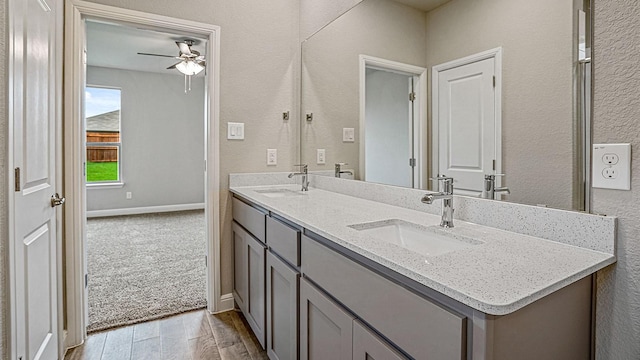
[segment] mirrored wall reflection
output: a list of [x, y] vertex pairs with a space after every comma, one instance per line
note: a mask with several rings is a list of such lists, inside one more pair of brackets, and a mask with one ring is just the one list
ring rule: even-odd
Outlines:
[[[578, 31], [579, 10], [590, 11], [580, 0], [544, 0], [533, 2], [521, 0], [457, 0], [433, 2], [428, 0], [364, 0], [323, 28], [302, 43], [301, 159], [312, 170], [331, 170], [335, 163], [348, 163], [347, 168], [354, 171], [356, 179], [424, 189], [435, 189], [429, 178], [441, 174], [455, 177], [456, 193], [481, 197], [487, 183], [486, 175], [495, 175], [494, 188], [506, 190], [494, 193], [494, 199], [577, 210], [583, 209], [586, 141], [582, 129], [578, 87], [580, 35], [588, 38], [589, 30]], [[326, 164], [317, 164], [317, 149], [326, 149]], [[586, 39], [582, 46], [588, 53], [591, 42]], [[305, 120], [307, 114], [313, 114], [310, 121]]]

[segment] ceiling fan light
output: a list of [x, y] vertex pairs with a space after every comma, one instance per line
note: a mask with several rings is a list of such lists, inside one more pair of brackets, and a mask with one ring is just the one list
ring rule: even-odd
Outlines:
[[189, 76], [195, 75], [201, 72], [205, 67], [198, 63], [194, 61], [190, 60], [184, 60], [176, 65], [175, 68], [183, 74]]

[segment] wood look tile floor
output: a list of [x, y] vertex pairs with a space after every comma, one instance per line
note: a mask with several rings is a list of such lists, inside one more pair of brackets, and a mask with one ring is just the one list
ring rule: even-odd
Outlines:
[[267, 359], [266, 353], [261, 347], [242, 314], [234, 311], [213, 315], [204, 310], [199, 310], [162, 319], [119, 328], [90, 335], [83, 345], [68, 351], [65, 360], [185, 360]]

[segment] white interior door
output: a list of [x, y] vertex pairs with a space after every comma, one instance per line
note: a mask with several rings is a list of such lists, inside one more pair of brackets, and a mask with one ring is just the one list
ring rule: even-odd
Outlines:
[[414, 157], [413, 150], [413, 119], [412, 102], [410, 98], [413, 76], [387, 71], [368, 68], [366, 72], [365, 117], [364, 141], [365, 145], [365, 169], [364, 180], [379, 183], [407, 187], [414, 187], [414, 167], [409, 162]]
[[452, 68], [438, 73], [437, 88], [437, 109], [436, 118], [438, 129], [438, 173], [455, 178], [455, 193], [469, 195], [479, 195], [482, 190], [484, 174], [495, 174], [495, 160], [497, 159], [499, 142], [496, 136], [496, 94], [494, 85], [495, 77], [495, 58], [492, 57]]
[[13, 6], [9, 15], [13, 17], [12, 38], [13, 50], [11, 54], [12, 71], [10, 75], [13, 80], [12, 97], [13, 145], [14, 181], [12, 255], [11, 253], [13, 292], [12, 297], [15, 334], [12, 338], [15, 346], [14, 353], [16, 359], [58, 359], [57, 290], [57, 255], [56, 210], [51, 204], [51, 199], [55, 192], [55, 164], [56, 74], [56, 46], [58, 7], [55, 0], [26, 0], [12, 2]]

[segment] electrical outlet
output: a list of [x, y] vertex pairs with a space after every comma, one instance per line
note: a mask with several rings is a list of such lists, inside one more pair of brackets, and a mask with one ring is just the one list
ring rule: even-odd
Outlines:
[[603, 177], [607, 179], [616, 179], [618, 175], [618, 171], [613, 167], [608, 167], [604, 169], [602, 173]]
[[126, 199], [132, 199], [132, 192], [126, 192]]
[[277, 165], [277, 149], [267, 149], [267, 165], [270, 166]]
[[603, 155], [602, 159], [605, 164], [614, 165], [616, 165], [619, 161], [619, 157], [617, 154], [613, 153], [607, 153]]
[[592, 187], [599, 188], [625, 190], [630, 190], [631, 170], [631, 144], [593, 144], [592, 167]]
[[323, 165], [326, 163], [325, 156], [325, 149], [317, 149], [317, 164], [319, 165]]
[[354, 142], [355, 140], [355, 129], [353, 128], [343, 128], [343, 142]]

